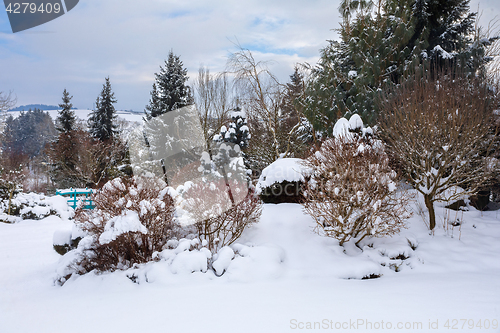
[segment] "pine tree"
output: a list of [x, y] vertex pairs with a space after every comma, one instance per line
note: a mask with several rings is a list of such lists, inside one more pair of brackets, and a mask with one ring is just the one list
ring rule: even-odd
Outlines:
[[59, 132], [64, 133], [68, 133], [74, 130], [75, 128], [76, 117], [74, 111], [72, 111], [73, 106], [71, 102], [70, 102], [73, 97], [72, 95], [71, 97], [65, 88], [63, 92], [62, 103], [58, 106], [62, 108], [58, 113], [58, 117], [56, 119], [56, 124], [57, 124], [56, 128]]
[[290, 77], [290, 82], [286, 84], [286, 89], [281, 108], [283, 114], [295, 120], [298, 122], [299, 115], [296, 108], [300, 107], [298, 100], [304, 91], [304, 77], [297, 67], [296, 67], [293, 74]]
[[232, 122], [228, 126], [230, 127], [223, 126], [221, 129], [220, 136], [217, 137], [218, 141], [226, 142], [235, 144], [239, 145], [242, 150], [248, 148], [248, 142], [251, 137], [245, 116], [241, 109], [238, 107], [230, 113]]
[[303, 114], [303, 108], [300, 102], [301, 97], [303, 96], [305, 87], [304, 82], [304, 76], [301, 72], [297, 66], [290, 78], [290, 82], [286, 84], [286, 87], [283, 98], [281, 108], [280, 126], [282, 134], [279, 139], [282, 146], [286, 147], [290, 157], [301, 157], [310, 142], [314, 141], [314, 134], [310, 125]]
[[[408, 47], [414, 47], [422, 54], [424, 58], [428, 58], [433, 66], [438, 68], [447, 65], [451, 62], [462, 61], [464, 66], [471, 56], [470, 49], [472, 42], [471, 36], [474, 30], [474, 23], [477, 13], [469, 12], [470, 6], [469, 7], [470, 0], [438, 0], [434, 1], [424, 0], [416, 0], [414, 3], [413, 18], [415, 27]], [[471, 72], [477, 69], [471, 68]]]
[[2, 143], [2, 152], [7, 155], [11, 156], [18, 155], [24, 155], [30, 158], [38, 156], [43, 150], [45, 144], [52, 140], [56, 133], [53, 121], [49, 114], [38, 109], [32, 110], [31, 109], [27, 112], [23, 112], [16, 118], [9, 116], [6, 121]]
[[473, 21], [476, 14], [469, 12], [469, 0], [399, 0], [361, 1], [343, 0], [340, 7], [343, 22], [339, 31], [340, 41], [330, 41], [329, 45], [321, 51], [321, 57], [317, 66], [313, 69], [311, 79], [308, 83], [306, 97], [301, 101], [305, 114], [316, 130], [326, 135], [330, 135], [334, 124], [339, 117], [355, 113], [359, 114], [371, 124], [375, 121], [379, 111], [375, 102], [383, 91], [399, 84], [419, 66], [427, 66], [434, 68], [459, 64], [466, 72], [475, 73], [488, 60], [481, 56], [488, 43], [474, 43], [470, 36], [473, 31]]
[[153, 88], [151, 92], [151, 97], [149, 105], [146, 106], [146, 110], [145, 112], [148, 119], [155, 117], [158, 115], [162, 114], [158, 90], [155, 82], [154, 84], [153, 82]]
[[146, 108], [145, 112], [147, 119], [158, 116], [167, 112], [178, 109], [193, 103], [193, 100], [189, 86], [186, 85], [186, 81], [188, 80], [187, 69], [183, 68], [183, 64], [179, 57], [175, 55], [170, 51], [168, 58], [165, 62], [165, 67], [160, 66], [160, 73], [155, 73], [155, 82], [153, 85], [153, 89], [151, 92], [151, 98], [149, 104]]
[[104, 84], [101, 92], [96, 101], [95, 110], [92, 111], [88, 120], [89, 130], [91, 136], [100, 141], [105, 141], [112, 138], [117, 132], [117, 125], [113, 124], [116, 117], [116, 111], [113, 104], [117, 102], [111, 89], [109, 77], [107, 77]]

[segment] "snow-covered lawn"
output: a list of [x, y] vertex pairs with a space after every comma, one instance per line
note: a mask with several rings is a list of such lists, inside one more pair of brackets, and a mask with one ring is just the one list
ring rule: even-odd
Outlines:
[[[463, 213], [463, 225], [445, 230], [441, 225], [432, 236], [417, 213], [409, 222], [409, 228], [393, 238], [364, 241], [364, 251], [348, 246], [346, 252], [333, 240], [315, 234], [312, 219], [302, 213], [301, 206], [294, 204], [264, 205], [261, 221], [244, 233], [241, 240], [233, 248], [243, 254], [232, 261], [224, 275], [217, 277], [212, 271], [191, 273], [179, 269], [175, 275], [171, 266], [164, 261], [144, 265], [137, 270], [138, 283], [133, 283], [127, 276], [130, 272], [118, 272], [101, 275], [90, 274], [69, 280], [62, 287], [54, 284], [60, 256], [52, 248], [54, 231], [70, 228], [71, 222], [52, 216], [39, 221], [28, 220], [15, 224], [0, 224], [0, 333], [29, 332], [236, 332], [240, 333], [313, 331], [360, 332], [500, 332], [500, 328], [493, 329], [493, 324], [500, 319], [500, 213], [495, 211], [482, 213], [473, 209]], [[382, 274], [380, 278], [361, 280], [364, 275]], [[462, 218], [462, 213], [451, 212], [449, 219]], [[442, 222], [444, 208], [437, 211]], [[417, 248], [412, 250], [408, 240]]]

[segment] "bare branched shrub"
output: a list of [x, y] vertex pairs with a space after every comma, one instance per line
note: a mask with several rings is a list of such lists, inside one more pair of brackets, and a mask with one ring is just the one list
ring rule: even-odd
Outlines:
[[208, 249], [214, 253], [224, 246], [230, 245], [236, 241], [247, 227], [257, 222], [261, 215], [262, 203], [253, 190], [248, 188], [246, 182], [240, 182], [230, 181], [231, 192], [234, 197], [234, 205], [230, 200], [226, 184], [224, 180], [209, 182], [203, 182], [192, 186], [187, 192], [185, 196], [186, 202], [186, 210], [188, 210], [196, 221], [196, 226], [198, 234], [201, 240], [206, 240]]
[[[428, 76], [418, 77], [404, 84], [382, 102], [381, 130], [391, 154], [397, 161], [411, 185], [424, 196], [426, 208], [429, 212], [429, 226], [432, 231], [436, 224], [434, 201], [451, 201], [465, 195], [475, 194], [490, 176], [484, 155], [488, 155], [488, 147], [494, 138], [488, 135], [492, 119], [493, 111], [497, 106], [487, 86], [478, 81], [468, 79], [455, 75], [440, 73], [435, 80]], [[459, 186], [465, 191], [451, 191]]]
[[207, 68], [200, 67], [198, 77], [195, 82], [194, 89], [195, 93], [194, 97], [200, 117], [201, 126], [207, 145], [209, 151], [212, 147], [214, 136], [219, 133], [222, 126], [226, 124], [230, 119], [229, 113], [232, 107], [230, 101], [231, 97], [230, 95], [231, 85], [226, 73], [215, 74], [211, 74]]
[[396, 191], [396, 173], [390, 169], [388, 157], [383, 151], [381, 145], [372, 145], [360, 139], [342, 136], [326, 140], [319, 151], [305, 162], [312, 171], [312, 176], [305, 186], [305, 200], [303, 204], [305, 212], [315, 219], [320, 233], [338, 240], [340, 245], [352, 239], [358, 243], [367, 236], [381, 237], [398, 233], [403, 226], [404, 222], [410, 215], [406, 209], [408, 197], [405, 193]]
[[174, 220], [174, 202], [164, 185], [160, 182], [145, 178], [137, 178], [125, 179], [117, 178], [108, 182], [93, 198], [96, 208], [92, 210], [77, 209], [75, 216], [75, 224], [88, 235], [81, 241], [85, 243], [79, 266], [81, 270], [77, 273], [85, 273], [94, 270], [101, 272], [129, 268], [138, 263], [143, 263], [153, 260], [153, 252], [162, 251], [168, 240], [175, 236], [177, 226]]
[[2, 91], [0, 91], [0, 112], [2, 111], [6, 111], [11, 108], [15, 105], [17, 100], [15, 96], [13, 96], [12, 92], [7, 93]]
[[125, 174], [118, 167], [125, 163], [127, 152], [127, 147], [119, 138], [115, 138], [105, 141], [93, 140], [87, 131], [80, 128], [79, 129], [66, 133], [59, 134], [58, 138], [49, 144], [46, 148], [46, 161], [50, 166], [49, 173], [53, 182], [59, 187], [67, 188], [72, 187], [99, 187], [109, 180]]
[[296, 97], [303, 92], [303, 77], [297, 72], [295, 91], [291, 91], [291, 87], [281, 83], [268, 67], [269, 63], [257, 60], [249, 50], [236, 45], [240, 49], [230, 55], [227, 66], [229, 72], [234, 75], [234, 81], [239, 100], [247, 115], [248, 125], [253, 138], [259, 138], [250, 141], [249, 147], [246, 151], [253, 168], [261, 170], [266, 166], [281, 157], [291, 157], [301, 153], [308, 148], [303, 137], [303, 132], [307, 122], [294, 104]]

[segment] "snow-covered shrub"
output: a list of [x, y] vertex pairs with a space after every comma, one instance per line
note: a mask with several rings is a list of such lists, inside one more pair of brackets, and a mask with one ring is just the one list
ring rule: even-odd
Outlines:
[[185, 208], [196, 221], [197, 233], [201, 239], [207, 242], [208, 249], [214, 253], [223, 247], [231, 244], [237, 240], [245, 229], [252, 224], [257, 223], [261, 215], [262, 203], [255, 194], [253, 189], [248, 189], [246, 182], [238, 184], [235, 180], [230, 183], [231, 193], [227, 188], [225, 181], [220, 181], [204, 182], [198, 184], [194, 184], [185, 192], [184, 197], [186, 201]]
[[95, 270], [99, 272], [130, 268], [137, 263], [143, 263], [153, 260], [153, 254], [162, 250], [169, 240], [175, 236], [178, 227], [174, 220], [174, 201], [169, 193], [170, 188], [165, 187], [164, 183], [152, 179], [135, 177], [130, 179], [117, 178], [106, 183], [102, 189], [93, 196], [95, 210], [85, 210], [78, 208], [75, 214], [75, 225], [87, 235], [79, 243], [76, 257], [73, 253], [74, 261], [69, 264], [77, 268], [66, 275], [74, 273], [81, 274]]
[[72, 234], [71, 230], [59, 230], [54, 233], [53, 240], [53, 246], [55, 251], [61, 255], [63, 255], [73, 249], [77, 247], [76, 246], [72, 247]]
[[32, 193], [18, 193], [10, 202], [10, 215], [6, 213], [8, 212], [9, 200], [0, 200], [0, 221], [13, 222], [30, 219], [33, 220], [40, 220], [52, 215], [67, 219], [71, 217], [73, 213], [71, 208], [67, 204], [66, 199], [60, 196], [46, 196], [42, 194]]
[[[8, 170], [0, 167], [0, 210], [4, 213], [0, 213], [2, 215], [9, 215], [14, 216], [19, 214], [21, 207], [15, 205], [12, 200], [18, 193], [22, 192], [22, 180], [18, 180], [16, 179], [25, 177], [22, 174], [20, 169], [12, 170]], [[9, 217], [0, 217], [0, 221], [9, 223], [13, 222], [13, 219]]]
[[298, 203], [304, 201], [302, 185], [304, 181], [304, 176], [309, 172], [303, 163], [303, 159], [293, 158], [282, 158], [274, 162], [263, 170], [256, 187], [256, 192], [265, 203]]
[[335, 137], [325, 141], [318, 152], [306, 161], [306, 166], [312, 169], [311, 176], [305, 187], [305, 195], [306, 199], [303, 205], [306, 213], [312, 216], [316, 222], [319, 231], [327, 236], [338, 239], [340, 246], [352, 239], [358, 244], [361, 240], [368, 236], [380, 237], [397, 233], [404, 225], [405, 219], [410, 216], [406, 209], [407, 197], [401, 192], [396, 192], [396, 173], [389, 168], [389, 160], [383, 149], [381, 142], [373, 139], [371, 129], [364, 128], [359, 116], [354, 115], [349, 122], [342, 117], [333, 128]]

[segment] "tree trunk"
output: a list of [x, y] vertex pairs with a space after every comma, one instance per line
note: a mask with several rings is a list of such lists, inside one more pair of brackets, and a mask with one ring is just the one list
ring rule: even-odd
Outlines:
[[427, 210], [428, 208], [429, 216], [429, 224], [430, 230], [433, 230], [434, 229], [436, 224], [435, 221], [436, 220], [435, 216], [435, 212], [433, 204], [432, 197], [429, 195], [424, 195], [425, 203]]
[[11, 215], [11, 208], [12, 200], [15, 188], [15, 184], [14, 187], [13, 186], [11, 190], [10, 188], [9, 195], [8, 211], [8, 215]]
[[229, 180], [226, 172], [223, 166], [221, 169], [224, 178], [225, 184], [227, 188], [228, 195], [230, 199], [231, 203], [234, 208], [235, 205], [235, 201], [232, 192], [229, 182]]

